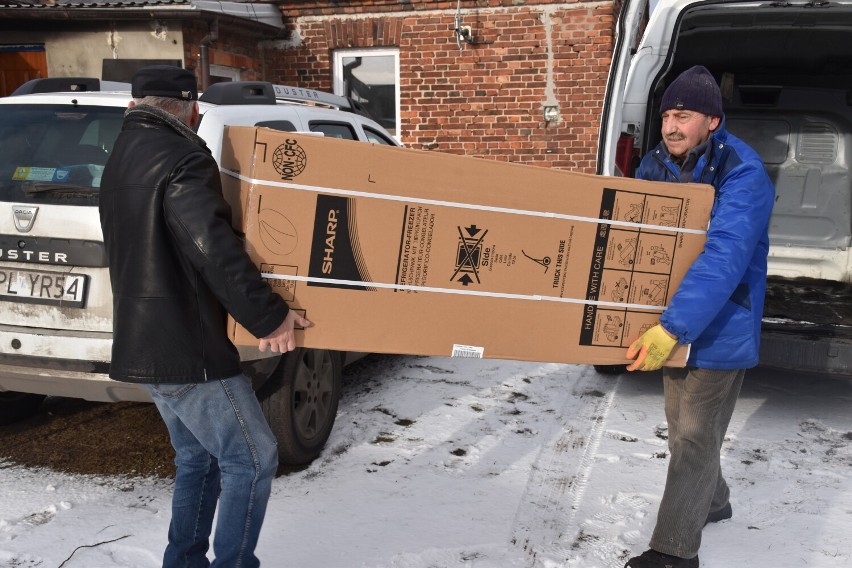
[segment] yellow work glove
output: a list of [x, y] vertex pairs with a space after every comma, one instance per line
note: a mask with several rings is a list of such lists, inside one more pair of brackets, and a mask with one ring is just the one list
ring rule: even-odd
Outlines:
[[645, 371], [653, 371], [661, 368], [677, 343], [677, 339], [669, 334], [661, 325], [657, 324], [648, 330], [628, 347], [627, 358], [636, 360], [627, 367], [628, 371], [640, 370]]

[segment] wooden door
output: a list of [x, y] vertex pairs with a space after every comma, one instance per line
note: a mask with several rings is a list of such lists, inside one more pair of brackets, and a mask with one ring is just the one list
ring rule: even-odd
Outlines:
[[29, 46], [0, 46], [0, 96], [6, 96], [10, 94], [18, 87], [31, 79], [47, 77], [46, 55], [43, 46], [39, 45]]

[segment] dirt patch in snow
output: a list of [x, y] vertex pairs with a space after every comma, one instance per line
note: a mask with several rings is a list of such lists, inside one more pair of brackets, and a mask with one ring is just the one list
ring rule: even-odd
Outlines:
[[42, 467], [72, 473], [88, 474], [172, 477], [174, 473], [174, 452], [169, 441], [168, 433], [154, 405], [145, 403], [99, 403], [67, 398], [48, 398], [37, 413], [29, 419], [10, 425], [0, 427], [0, 457], [25, 466]]

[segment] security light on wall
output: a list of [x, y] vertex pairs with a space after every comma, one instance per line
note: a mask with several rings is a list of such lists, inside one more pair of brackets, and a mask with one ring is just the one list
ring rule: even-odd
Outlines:
[[462, 51], [465, 43], [474, 46], [495, 43], [492, 41], [477, 40], [474, 36], [472, 26], [468, 25], [463, 25], [461, 17], [460, 4], [460, 0], [458, 0], [456, 15], [454, 21], [454, 27], [453, 31], [455, 35], [456, 41], [460, 51]]
[[552, 106], [548, 105], [543, 107], [543, 117], [546, 122], [552, 122], [558, 120], [559, 116], [558, 107], [556, 106]]
[[460, 40], [462, 40], [469, 43], [473, 41], [472, 27], [468, 25], [461, 25], [457, 23], [456, 32]]
[[472, 28], [471, 26], [462, 24], [460, 14], [457, 13], [454, 23], [454, 32], [456, 37], [456, 41], [459, 49], [462, 52], [464, 43], [474, 43]]

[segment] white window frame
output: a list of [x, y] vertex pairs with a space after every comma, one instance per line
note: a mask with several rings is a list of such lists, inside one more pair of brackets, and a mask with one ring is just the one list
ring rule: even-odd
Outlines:
[[394, 94], [395, 100], [394, 102], [396, 121], [394, 138], [399, 142], [402, 138], [401, 132], [402, 132], [400, 108], [400, 76], [399, 49], [395, 48], [363, 48], [361, 49], [344, 49], [334, 51], [333, 72], [333, 85], [334, 93], [338, 95], [344, 95], [343, 74], [343, 59], [349, 57], [363, 57], [392, 56], [394, 64]]
[[233, 81], [241, 81], [241, 69], [215, 64], [210, 64], [209, 69], [210, 76], [224, 77], [229, 78]]

